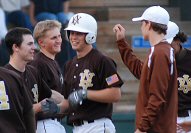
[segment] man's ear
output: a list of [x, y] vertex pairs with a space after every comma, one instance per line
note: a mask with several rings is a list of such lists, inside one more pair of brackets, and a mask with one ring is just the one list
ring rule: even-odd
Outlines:
[[15, 44], [13, 44], [12, 48], [13, 52], [17, 52], [19, 49], [19, 47]]
[[45, 46], [42, 39], [40, 39], [37, 41], [40, 47], [44, 47]]

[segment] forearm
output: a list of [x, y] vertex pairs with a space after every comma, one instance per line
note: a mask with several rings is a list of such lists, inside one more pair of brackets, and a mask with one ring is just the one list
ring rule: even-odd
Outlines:
[[39, 112], [41, 112], [41, 103], [35, 103], [37, 104], [33, 104], [33, 109], [35, 114]]
[[128, 67], [132, 74], [138, 79], [140, 79], [141, 75], [141, 71], [143, 66], [143, 62], [134, 55], [132, 50], [127, 42], [124, 39], [122, 40], [117, 41], [117, 45], [121, 56], [121, 60], [122, 59], [124, 64]]
[[88, 90], [87, 93], [87, 99], [98, 102], [106, 103], [110, 103], [117, 102], [120, 100], [121, 96], [121, 92], [120, 88], [116, 88], [112, 87], [114, 88], [108, 88], [101, 90], [94, 90], [96, 91], [92, 90]]
[[69, 105], [68, 100], [65, 100], [65, 99], [59, 104], [58, 105], [60, 108], [60, 113], [64, 113], [67, 112], [67, 111], [69, 107]]

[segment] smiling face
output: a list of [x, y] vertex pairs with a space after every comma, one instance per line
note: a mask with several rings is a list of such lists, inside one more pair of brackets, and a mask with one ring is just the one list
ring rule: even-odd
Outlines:
[[89, 45], [85, 42], [86, 33], [83, 33], [74, 31], [70, 31], [70, 36], [69, 37], [72, 48], [74, 50], [78, 52], [83, 51], [83, 49], [87, 46]]
[[45, 36], [40, 39], [39, 40], [39, 44], [42, 50], [43, 50], [52, 55], [55, 55], [61, 51], [61, 47], [62, 41], [61, 34], [59, 28], [54, 28], [46, 32]]
[[15, 50], [17, 53], [17, 54], [19, 57], [20, 58], [25, 61], [28, 62], [34, 59], [35, 47], [34, 43], [34, 39], [33, 39], [32, 35], [28, 35], [30, 34], [26, 35], [23, 35], [23, 41], [19, 47], [15, 45]]

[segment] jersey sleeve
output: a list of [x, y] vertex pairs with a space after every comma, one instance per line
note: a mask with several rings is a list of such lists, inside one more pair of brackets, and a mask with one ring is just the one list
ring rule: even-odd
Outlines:
[[143, 66], [143, 62], [136, 57], [133, 53], [133, 51], [125, 40], [121, 40], [117, 41], [118, 48], [123, 62], [128, 68], [133, 75], [138, 79], [140, 79], [141, 75], [141, 71]]
[[100, 80], [101, 78], [101, 82], [99, 82], [103, 85], [100, 85], [106, 87], [104, 88], [117, 87], [121, 87], [123, 84], [123, 82], [121, 78], [117, 72], [117, 66], [115, 62], [110, 58], [108, 57], [104, 57], [106, 58], [102, 58], [100, 63], [98, 71], [98, 76]]

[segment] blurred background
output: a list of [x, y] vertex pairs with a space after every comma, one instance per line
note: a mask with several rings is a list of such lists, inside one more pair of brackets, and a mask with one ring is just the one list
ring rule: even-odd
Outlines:
[[[122, 98], [120, 102], [114, 104], [114, 111], [113, 120], [115, 125], [117, 129], [117, 133], [133, 133], [134, 131], [135, 106], [136, 102], [136, 98], [138, 90], [139, 82], [129, 71], [127, 67], [123, 64], [115, 42], [115, 38], [114, 34], [112, 30], [113, 26], [118, 23], [122, 24], [127, 30], [126, 37], [130, 45], [131, 45], [137, 56], [144, 60], [149, 46], [148, 42], [144, 41], [141, 36], [140, 23], [134, 23], [130, 20], [134, 17], [138, 17], [141, 16], [145, 9], [151, 6], [155, 5], [159, 5], [165, 8], [169, 12], [170, 16], [170, 20], [175, 22], [179, 27], [181, 31], [185, 32], [188, 36], [188, 40], [183, 46], [191, 49], [191, 10], [190, 6], [191, 4], [191, 0], [70, 0], [65, 12], [76, 13], [82, 12], [91, 14], [95, 17], [98, 22], [98, 33], [97, 42], [95, 47], [107, 55], [114, 59], [117, 64], [119, 75], [123, 78], [124, 84], [122, 87]], [[71, 59], [73, 55], [72, 56], [68, 47], [62, 48], [67, 50], [63, 51], [58, 57], [65, 60], [58, 60], [62, 66], [65, 61]], [[1, 39], [0, 55], [0, 59], [1, 65], [7, 64], [8, 59], [3, 45], [3, 36]], [[67, 126], [64, 119], [63, 123], [68, 131], [71, 132], [71, 127]], [[16, 26], [13, 24], [11, 25], [7, 25], [7, 29]], [[63, 37], [63, 44], [68, 43]], [[26, 7], [28, 14], [30, 5]], [[63, 27], [68, 24], [66, 22]], [[33, 27], [35, 24], [33, 22]]]

